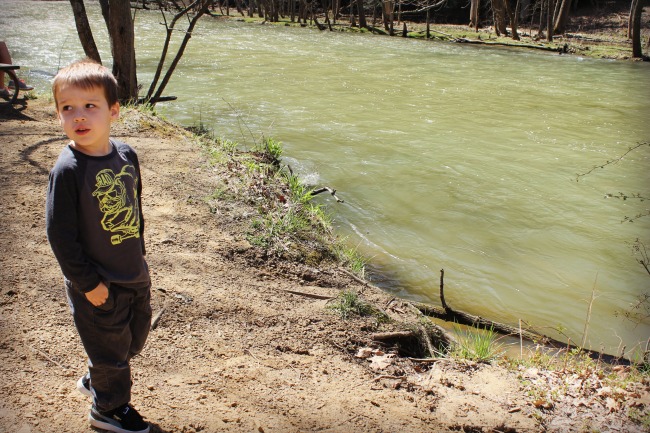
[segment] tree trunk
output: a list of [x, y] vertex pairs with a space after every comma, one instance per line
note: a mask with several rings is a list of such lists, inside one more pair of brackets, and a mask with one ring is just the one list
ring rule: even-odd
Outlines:
[[389, 31], [390, 36], [394, 36], [394, 8], [395, 4], [393, 0], [383, 0], [384, 10], [383, 8], [385, 30]]
[[492, 0], [492, 5], [494, 20], [495, 31], [498, 36], [502, 35], [507, 35], [506, 14], [505, 0]]
[[641, 37], [641, 17], [643, 9], [644, 4], [644, 0], [634, 0], [635, 5], [631, 19], [632, 23], [632, 49], [634, 58], [643, 58], [642, 46]]
[[572, 1], [570, 0], [562, 0], [562, 2], [556, 17], [554, 25], [554, 34], [560, 34], [564, 33], [567, 21], [569, 16], [570, 8]]
[[516, 7], [514, 14], [511, 9], [507, 0], [504, 3], [505, 8], [510, 21], [511, 28], [512, 34], [512, 40], [520, 40], [518, 33], [518, 22], [519, 4], [519, 0], [517, 0]]
[[627, 36], [630, 40], [632, 37], [632, 31], [633, 23], [634, 11], [639, 0], [632, 0], [631, 5], [628, 22], [628, 27]]
[[470, 27], [474, 27], [476, 32], [478, 32], [479, 24], [479, 16], [480, 0], [471, 0], [470, 3], [471, 3], [470, 12], [470, 21], [469, 25]]
[[547, 0], [547, 38], [546, 36], [547, 42], [552, 42], [553, 38], [553, 29], [552, 22], [553, 12], [554, 6], [553, 8], [554, 0]]
[[119, 89], [118, 96], [121, 101], [137, 100], [138, 94], [135, 57], [134, 32], [134, 28], [133, 21], [131, 17], [130, 0], [109, 0], [109, 26], [108, 30], [111, 41], [111, 49], [113, 57], [113, 72], [118, 83]]
[[94, 39], [88, 20], [83, 0], [70, 0], [73, 11], [76, 27], [81, 44], [87, 57], [100, 63], [101, 63], [101, 58]]
[[109, 22], [109, 8], [110, 10], [109, 4], [109, 0], [99, 0], [100, 5], [103, 18], [107, 29], [108, 29], [110, 25]]
[[359, 20], [359, 28], [368, 28], [367, 24], [364, 8], [363, 0], [357, 0], [357, 5]]

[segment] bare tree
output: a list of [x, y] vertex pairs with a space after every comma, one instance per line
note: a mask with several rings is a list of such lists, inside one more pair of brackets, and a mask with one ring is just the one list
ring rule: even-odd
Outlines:
[[638, 2], [638, 0], [632, 0], [631, 2], [631, 6], [629, 14], [628, 23], [627, 37], [631, 39], [632, 37], [632, 32], [633, 22], [634, 12]]
[[502, 34], [507, 36], [506, 11], [506, 4], [507, 0], [492, 0], [492, 6], [494, 25], [495, 32], [499, 36]]
[[70, 0], [74, 15], [77, 31], [86, 56], [91, 59], [101, 63], [101, 58], [94, 39], [87, 16], [83, 0]]
[[553, 16], [554, 6], [557, 0], [547, 0], [547, 34], [546, 39], [548, 42], [552, 42], [553, 36], [553, 23], [552, 18]]
[[561, 5], [560, 5], [554, 18], [554, 34], [559, 34], [564, 33], [568, 20], [570, 8], [573, 0], [561, 0]]
[[634, 6], [631, 10], [630, 22], [632, 23], [632, 52], [633, 57], [638, 58], [643, 58], [642, 46], [641, 37], [641, 17], [645, 0], [633, 0], [632, 5]]
[[476, 32], [478, 32], [479, 24], [479, 18], [480, 0], [470, 0], [470, 21], [469, 25], [470, 27], [474, 27]]
[[[168, 23], [164, 11], [161, 6], [161, 11], [166, 28], [166, 37], [156, 71], [151, 83], [145, 99], [149, 104], [154, 104], [160, 100], [163, 92], [182, 56], [188, 43], [198, 19], [206, 13], [213, 0], [196, 0], [187, 7], [183, 9], [181, 9], [175, 14], [170, 23]], [[170, 42], [177, 23], [179, 19], [185, 16], [189, 16], [192, 11], [196, 11], [191, 19], [187, 28], [180, 46], [176, 54], [159, 85], [158, 82], [167, 57]]]
[[392, 36], [394, 35], [394, 16], [395, 0], [383, 0], [383, 17], [385, 30]]
[[356, 0], [357, 9], [358, 9], [359, 24], [359, 28], [366, 28], [368, 27], [365, 14], [364, 8], [364, 4], [363, 0]]

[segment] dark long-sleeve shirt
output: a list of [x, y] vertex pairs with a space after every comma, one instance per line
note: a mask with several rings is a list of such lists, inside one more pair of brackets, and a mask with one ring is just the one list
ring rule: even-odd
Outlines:
[[97, 157], [89, 156], [68, 146], [61, 153], [54, 167], [50, 173], [46, 204], [46, 227], [48, 239], [66, 280], [70, 281], [74, 287], [83, 292], [92, 291], [101, 281], [108, 285], [114, 283], [125, 287], [140, 288], [149, 284], [149, 271], [145, 260], [144, 231], [144, 220], [142, 215], [140, 170], [137, 153], [127, 144], [111, 140], [112, 150], [109, 155]]

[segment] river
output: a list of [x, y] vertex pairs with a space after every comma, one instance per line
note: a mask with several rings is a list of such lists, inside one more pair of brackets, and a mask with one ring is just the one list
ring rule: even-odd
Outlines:
[[[648, 202], [606, 198], [606, 193], [648, 194], [650, 147], [646, 145], [626, 155], [621, 161], [576, 180], [576, 175], [615, 159], [637, 143], [650, 140], [650, 64], [636, 62], [596, 60], [573, 56], [344, 33], [210, 19], [203, 19], [198, 26], [165, 94], [179, 96], [176, 102], [157, 105], [157, 112], [186, 125], [204, 125], [220, 135], [249, 145], [261, 136], [273, 137], [284, 144], [284, 158], [308, 185], [335, 187], [343, 205], [320, 197], [333, 213], [336, 231], [369, 260], [368, 275], [380, 286], [402, 297], [438, 304], [439, 270], [445, 269], [445, 300], [454, 308], [514, 325], [521, 321], [557, 338], [581, 342], [590, 300], [595, 293], [587, 339], [588, 347], [617, 354], [623, 344], [633, 358], [650, 335], [650, 320], [637, 324], [621, 316], [642, 293], [650, 293], [649, 275], [635, 260], [632, 245], [638, 237], [650, 248], [650, 217], [623, 223], [623, 219], [648, 210]], [[0, 29], [24, 78], [45, 93], [57, 68], [83, 55], [68, 2], [3, 1]], [[164, 37], [159, 13], [138, 11], [136, 21], [138, 81], [148, 87]], [[111, 59], [97, 4], [87, 6], [103, 59]]]

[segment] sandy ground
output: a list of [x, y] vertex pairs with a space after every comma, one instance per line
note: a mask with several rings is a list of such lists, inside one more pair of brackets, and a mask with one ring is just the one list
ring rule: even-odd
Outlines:
[[[570, 385], [582, 380], [579, 391], [544, 401], [545, 387], [555, 379], [554, 374], [531, 368], [512, 371], [496, 366], [453, 361], [421, 362], [391, 356], [391, 349], [374, 344], [369, 336], [379, 328], [373, 319], [343, 320], [326, 308], [328, 297], [334, 297], [343, 289], [355, 290], [398, 320], [408, 320], [409, 309], [399, 300], [360, 284], [338, 269], [318, 269], [291, 263], [268, 263], [260, 259], [241, 234], [249, 216], [242, 209], [224, 202], [211, 207], [202, 199], [211, 194], [218, 174], [206, 164], [199, 147], [188, 134], [168, 128], [164, 134], [126, 117], [114, 128], [115, 136], [131, 144], [138, 151], [142, 167], [148, 258], [153, 278], [152, 301], [155, 314], [164, 309], [142, 355], [133, 361], [133, 404], [152, 423], [154, 432], [495, 432], [644, 431], [644, 427], [624, 415], [632, 408], [648, 412], [648, 383], [637, 383], [619, 393], [583, 383], [599, 378], [574, 378]], [[75, 390], [75, 382], [86, 370], [86, 360], [66, 303], [60, 270], [47, 243], [44, 225], [44, 201], [48, 172], [65, 142], [48, 101], [30, 100], [17, 111], [0, 102], [0, 247], [0, 432], [92, 432], [86, 417], [91, 402]], [[371, 359], [354, 356], [365, 347], [375, 350]], [[566, 388], [566, 378], [557, 376]]]

